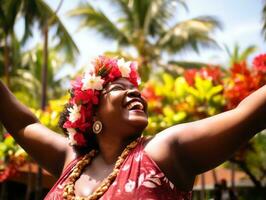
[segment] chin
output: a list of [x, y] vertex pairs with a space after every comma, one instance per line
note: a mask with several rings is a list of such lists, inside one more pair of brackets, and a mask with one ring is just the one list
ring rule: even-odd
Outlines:
[[142, 132], [146, 127], [148, 125], [148, 121], [147, 117], [131, 117], [129, 120], [130, 125], [131, 125], [135, 128], [136, 128], [138, 132]]

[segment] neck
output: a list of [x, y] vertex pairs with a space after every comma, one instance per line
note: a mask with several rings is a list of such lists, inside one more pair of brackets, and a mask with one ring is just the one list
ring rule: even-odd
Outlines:
[[108, 165], [110, 164], [114, 164], [122, 153], [126, 146], [136, 139], [137, 137], [125, 139], [121, 139], [117, 138], [116, 139], [112, 138], [100, 137], [98, 139], [98, 143], [101, 157]]

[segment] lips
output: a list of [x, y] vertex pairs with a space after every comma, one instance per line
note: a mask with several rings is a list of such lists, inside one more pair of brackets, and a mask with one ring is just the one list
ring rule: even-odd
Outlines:
[[140, 102], [138, 101], [134, 101], [130, 103], [126, 106], [128, 110], [143, 110], [144, 109], [144, 105]]
[[145, 102], [141, 101], [143, 100], [137, 99], [134, 99], [130, 100], [130, 101], [126, 103], [126, 108], [129, 110], [133, 110], [146, 112], [146, 107]]

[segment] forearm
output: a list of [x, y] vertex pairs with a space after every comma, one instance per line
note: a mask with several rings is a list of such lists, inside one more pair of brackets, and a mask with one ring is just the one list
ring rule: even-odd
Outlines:
[[228, 111], [209, 118], [194, 122], [183, 126], [184, 130], [178, 136], [178, 142], [180, 147], [178, 150], [183, 152], [182, 154], [188, 157], [186, 165], [187, 168], [191, 167], [191, 171], [196, 174], [201, 173], [214, 167], [220, 164], [230, 157], [237, 149], [244, 144], [257, 133], [261, 131], [265, 128], [266, 110], [266, 87], [264, 86], [252, 94], [241, 102], [238, 107], [233, 110]]
[[259, 89], [246, 98], [240, 103], [236, 109], [245, 116], [246, 116], [248, 122], [250, 126], [250, 128], [254, 129], [254, 132], [258, 132], [266, 128], [266, 85], [265, 85]]
[[35, 117], [33, 113], [31, 113], [29, 109], [20, 103], [15, 97], [0, 80], [0, 97], [1, 95], [0, 102], [0, 121], [4, 126], [7, 130], [9, 132], [14, 135], [18, 133], [21, 129], [25, 128], [27, 125], [38, 122], [37, 118]]

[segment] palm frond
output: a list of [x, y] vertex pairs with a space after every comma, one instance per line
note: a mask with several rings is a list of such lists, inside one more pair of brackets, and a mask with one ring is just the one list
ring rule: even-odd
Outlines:
[[57, 49], [62, 50], [63, 50], [66, 55], [66, 59], [68, 62], [72, 62], [74, 61], [77, 54], [79, 54], [79, 50], [73, 39], [67, 30], [64, 25], [58, 17], [56, 17], [57, 19], [56, 18], [57, 23], [55, 24], [56, 28], [56, 32], [54, 36], [54, 38], [55, 38], [59, 37], [59, 41], [57, 45], [56, 46]]
[[263, 25], [262, 32], [264, 35], [264, 39], [266, 42], [266, 1], [264, 1], [264, 4], [262, 12]]
[[182, 0], [155, 0], [151, 1], [147, 1], [149, 2], [148, 7], [144, 14], [145, 14], [144, 19], [140, 19], [140, 20], [144, 20], [143, 29], [144, 34], [147, 35], [155, 36], [162, 33], [165, 29], [169, 29], [169, 25], [172, 20], [173, 22], [173, 18], [176, 18], [178, 13], [177, 12], [177, 4], [179, 4], [185, 8], [186, 9], [188, 8], [187, 7], [186, 3]]
[[168, 31], [166, 31], [164, 35], [158, 40], [157, 44], [166, 50], [170, 53], [174, 53], [186, 48], [191, 48], [197, 52], [199, 51], [199, 46], [208, 47], [218, 47], [218, 46], [214, 39], [209, 34], [213, 32], [218, 28], [222, 28], [221, 24], [216, 18], [208, 16], [204, 16], [191, 19], [178, 23], [172, 28]]
[[[20, 10], [20, 15], [25, 19], [24, 22], [25, 31], [23, 36], [22, 41], [24, 43], [26, 42], [28, 38], [32, 36], [33, 26], [34, 22], [38, 21], [39, 23], [39, 24], [43, 25], [45, 20], [47, 19], [46, 11], [46, 7], [42, 8], [42, 0], [30, 1], [32, 0], [23, 0], [22, 3]], [[52, 14], [48, 12], [47, 14]]]
[[253, 45], [251, 45], [247, 47], [241, 52], [238, 44], [235, 44], [234, 48], [231, 52], [228, 46], [225, 45], [225, 49], [229, 57], [229, 62], [230, 66], [231, 66], [236, 63], [243, 62], [241, 61], [246, 61], [249, 56], [257, 50], [257, 46]]
[[258, 50], [257, 46], [255, 45], [251, 45], [249, 46], [242, 52], [240, 56], [240, 60], [243, 60], [241, 61], [246, 60], [247, 60], [248, 57], [257, 50]]
[[69, 15], [73, 17], [77, 17], [82, 20], [78, 29], [91, 28], [98, 30], [96, 31], [107, 39], [118, 40], [119, 43], [123, 45], [128, 44], [129, 40], [129, 38], [124, 34], [122, 30], [121, 30], [100, 10], [96, 10], [93, 6], [88, 3], [87, 4], [83, 4], [69, 12]]
[[194, 68], [199, 69], [205, 66], [207, 66], [210, 64], [202, 62], [185, 61], [169, 61], [168, 63], [172, 65], [174, 65], [178, 67], [187, 68]]

